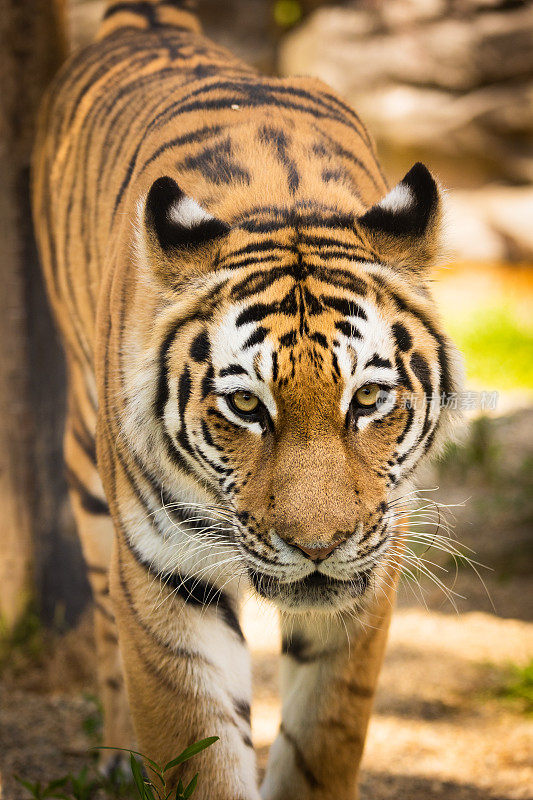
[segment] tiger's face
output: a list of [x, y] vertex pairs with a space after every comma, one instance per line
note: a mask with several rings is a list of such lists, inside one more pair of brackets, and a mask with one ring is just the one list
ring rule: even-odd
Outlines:
[[[444, 415], [441, 401], [454, 387], [453, 351], [440, 329], [425, 287], [415, 271], [404, 274], [376, 257], [378, 235], [391, 239], [390, 228], [403, 213], [405, 228], [399, 258], [405, 260], [405, 248], [421, 252], [420, 236], [432, 237], [438, 202], [435, 186], [432, 203], [423, 212], [413, 205], [435, 185], [424, 167], [383, 200], [381, 219], [375, 208], [365, 217], [341, 228], [336, 213], [305, 209], [285, 220], [276, 215], [260, 224], [265, 232], [258, 238], [257, 225], [249, 222], [229, 228], [206, 214], [169, 183], [152, 188], [146, 216], [160, 247], [172, 237], [172, 248], [180, 238], [175, 226], [183, 226], [190, 255], [192, 243], [216, 242], [216, 269], [203, 274], [195, 261], [198, 302], [167, 334], [161, 353], [164, 374], [159, 378], [158, 415], [169, 445], [232, 518], [232, 538], [258, 592], [288, 610], [343, 608], [364, 595], [390, 550], [395, 518], [394, 498], [423, 455], [431, 448]], [[163, 220], [155, 213], [166, 206]]]

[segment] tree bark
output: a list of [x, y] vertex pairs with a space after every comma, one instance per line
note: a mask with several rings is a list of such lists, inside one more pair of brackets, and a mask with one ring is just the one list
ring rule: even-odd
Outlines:
[[[46, 601], [51, 575], [50, 560], [57, 561], [57, 541], [73, 542], [61, 461], [61, 445], [64, 411], [64, 370], [63, 359], [49, 312], [37, 260], [31, 220], [29, 197], [29, 167], [37, 112], [43, 92], [67, 54], [65, 0], [0, 0], [0, 429], [0, 619], [9, 631], [36, 594], [46, 618], [58, 613], [57, 595], [66, 594], [60, 584], [52, 610]], [[81, 560], [74, 555], [74, 566], [72, 580], [80, 578]], [[62, 564], [56, 563], [54, 572], [60, 575]]]

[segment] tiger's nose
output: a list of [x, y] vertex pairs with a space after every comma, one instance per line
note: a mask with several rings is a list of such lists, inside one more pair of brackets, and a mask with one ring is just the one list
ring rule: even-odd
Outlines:
[[299, 549], [313, 561], [321, 561], [325, 559], [337, 546], [341, 544], [341, 541], [337, 541], [327, 546], [320, 548], [313, 548], [307, 547], [297, 544], [294, 545]]

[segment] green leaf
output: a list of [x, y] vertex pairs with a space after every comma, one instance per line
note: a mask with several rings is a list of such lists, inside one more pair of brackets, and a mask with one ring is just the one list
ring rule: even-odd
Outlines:
[[130, 752], [130, 762], [133, 778], [141, 800], [144, 800], [145, 796], [145, 783], [140, 766], [136, 760], [134, 754]]
[[191, 796], [196, 787], [198, 778], [198, 773], [196, 773], [184, 791], [183, 796], [184, 800], [188, 800]]
[[145, 781], [144, 784], [144, 790], [147, 800], [156, 800], [153, 790], [153, 785], [149, 782]]
[[207, 748], [219, 740], [219, 737], [214, 736], [206, 738], [195, 743], [186, 748], [179, 756], [167, 763], [163, 770], [163, 774], [170, 769], [183, 763]]
[[14, 779], [27, 789], [34, 798], [39, 798], [41, 795], [41, 785], [39, 781], [33, 782], [21, 778], [16, 774]]
[[68, 780], [67, 775], [65, 777], [51, 781], [46, 787], [46, 791], [52, 791], [56, 789], [61, 788], [66, 784]]

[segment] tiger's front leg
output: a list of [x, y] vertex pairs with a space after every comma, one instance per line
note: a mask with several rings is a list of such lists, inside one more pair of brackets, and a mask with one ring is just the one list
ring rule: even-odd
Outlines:
[[[364, 624], [347, 614], [330, 618], [326, 615], [284, 615], [281, 621], [283, 648], [281, 673], [283, 698], [282, 721], [279, 733], [271, 748], [267, 772], [261, 791], [263, 800], [319, 800], [354, 800], [358, 797], [357, 780], [367, 729], [385, 646], [393, 604], [391, 587], [367, 614], [360, 614]], [[393, 575], [386, 579], [391, 586], [396, 582]]]
[[131, 712], [141, 752], [162, 765], [174, 758], [187, 746], [208, 736], [218, 736], [220, 740], [171, 775], [170, 784], [182, 778], [185, 785], [199, 771], [198, 787], [195, 793], [196, 800], [258, 800], [254, 755], [250, 734], [250, 704], [251, 688], [249, 654], [235, 612], [237, 598], [227, 591], [217, 591], [214, 585], [191, 577], [163, 576], [160, 580], [118, 535], [111, 570], [111, 584]]

